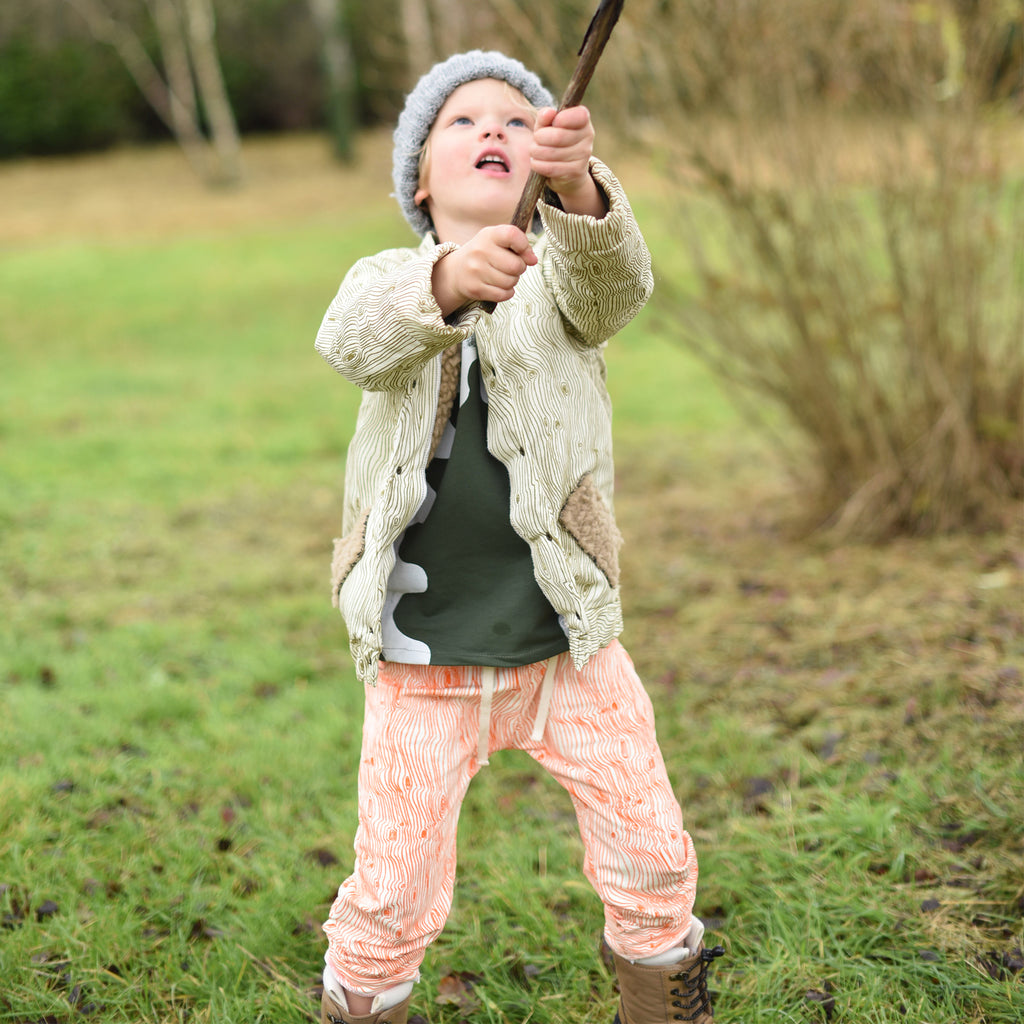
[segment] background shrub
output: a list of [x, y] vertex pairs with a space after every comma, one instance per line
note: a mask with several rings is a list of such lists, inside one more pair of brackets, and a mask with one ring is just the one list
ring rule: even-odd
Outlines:
[[[873, 538], [1003, 525], [1024, 492], [1024, 161], [1020, 117], [1020, 30], [1024, 4], [982, 0], [970, 4], [798, 2], [782, 5], [759, 0], [738, 5], [694, 1], [668, 5], [649, 3], [647, 31], [629, 36], [617, 69], [625, 84], [614, 92], [619, 128], [649, 153], [667, 183], [664, 222], [688, 255], [664, 269], [659, 290], [662, 315], [685, 343], [729, 381], [737, 400], [769, 427], [808, 497], [807, 523]], [[635, 103], [645, 95], [656, 116], [638, 117]], [[656, 96], [674, 96], [679, 102], [654, 106]]]

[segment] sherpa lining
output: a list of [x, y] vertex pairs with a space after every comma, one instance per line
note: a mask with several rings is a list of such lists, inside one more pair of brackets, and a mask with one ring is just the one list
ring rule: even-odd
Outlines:
[[605, 575], [614, 589], [618, 587], [620, 578], [618, 558], [618, 551], [622, 543], [622, 537], [606, 504], [590, 473], [583, 476], [576, 488], [568, 497], [559, 515], [559, 522], [573, 537], [585, 553], [592, 559]]
[[441, 372], [438, 402], [428, 458], [428, 462], [432, 460], [438, 448], [446, 426], [450, 417], [460, 385], [461, 356], [462, 342], [457, 342], [444, 350], [441, 359]]
[[361, 514], [354, 528], [343, 537], [334, 539], [333, 555], [331, 566], [331, 581], [332, 601], [333, 607], [340, 607], [339, 595], [343, 583], [365, 551], [366, 530], [370, 509], [366, 508]]

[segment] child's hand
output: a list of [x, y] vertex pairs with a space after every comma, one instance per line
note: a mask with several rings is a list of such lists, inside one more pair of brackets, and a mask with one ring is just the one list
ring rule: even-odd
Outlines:
[[601, 217], [608, 211], [604, 199], [589, 171], [589, 162], [592, 155], [595, 134], [588, 109], [582, 105], [558, 111], [548, 107], [538, 111], [531, 151], [531, 169], [546, 178], [551, 189], [557, 193], [566, 211]]
[[443, 316], [447, 316], [468, 303], [478, 301], [495, 303], [511, 298], [518, 280], [528, 266], [533, 266], [538, 262], [525, 233], [512, 225], [498, 225], [482, 229], [466, 243], [442, 258], [434, 266], [432, 277], [432, 289]]

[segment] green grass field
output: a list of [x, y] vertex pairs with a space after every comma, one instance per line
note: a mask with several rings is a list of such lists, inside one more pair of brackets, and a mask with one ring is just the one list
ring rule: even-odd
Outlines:
[[[0, 1022], [301, 1022], [317, 1014], [325, 909], [350, 867], [362, 698], [350, 666], [342, 624], [327, 600], [327, 561], [339, 519], [341, 471], [359, 394], [319, 360], [311, 344], [322, 313], [348, 264], [368, 251], [408, 240], [378, 173], [350, 179], [327, 165], [275, 177], [260, 160], [286, 159], [271, 145], [255, 152], [250, 199], [198, 195], [166, 153], [155, 178], [150, 156], [116, 157], [123, 184], [106, 180], [100, 162], [0, 169], [0, 193], [17, 185], [21, 203], [0, 216]], [[702, 861], [697, 911], [729, 954], [715, 965], [716, 1021], [1013, 1024], [1024, 1020], [1024, 562], [1020, 533], [838, 547], [791, 533], [798, 499], [771, 452], [736, 415], [708, 373], [643, 317], [608, 352], [619, 445], [618, 513], [624, 534], [625, 641], [653, 695], [667, 763]], [[611, 1024], [615, 983], [600, 955], [601, 908], [580, 873], [581, 850], [569, 800], [523, 756], [505, 753], [472, 785], [460, 825], [460, 880], [448, 928], [428, 956], [412, 1009], [432, 1024]], [[155, 207], [179, 204], [184, 221], [171, 231], [152, 228]], [[80, 188], [88, 218], [42, 208]], [[327, 180], [337, 189], [320, 202], [295, 198]], [[4, 216], [21, 232], [4, 243]]]

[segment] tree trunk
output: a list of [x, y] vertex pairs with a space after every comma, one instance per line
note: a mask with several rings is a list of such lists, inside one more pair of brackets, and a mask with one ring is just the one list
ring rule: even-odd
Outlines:
[[214, 13], [210, 0], [184, 0], [185, 14], [191, 57], [200, 94], [210, 128], [213, 149], [218, 157], [217, 180], [219, 184], [236, 184], [242, 179], [241, 145], [236, 124], [224, 82], [214, 38]]
[[432, 67], [437, 58], [433, 40], [428, 0], [401, 0], [400, 12], [403, 34], [406, 46], [407, 58], [411, 87], [421, 75]]
[[355, 75], [354, 60], [347, 31], [342, 19], [340, 0], [309, 0], [310, 11], [321, 38], [321, 54], [326, 81], [329, 128], [335, 152], [339, 159], [347, 163], [353, 158], [356, 127], [355, 98]]
[[459, 0], [434, 0], [434, 7], [438, 29], [438, 37], [444, 41], [444, 48], [445, 52], [439, 55], [440, 60], [451, 54], [462, 52], [465, 47], [466, 23], [466, 12], [461, 10]]
[[172, 0], [145, 0], [156, 27], [165, 70], [171, 128], [183, 149], [195, 154], [195, 160], [201, 160], [204, 165], [203, 178], [208, 177], [210, 172], [207, 146], [200, 127], [197, 97], [179, 11]]

